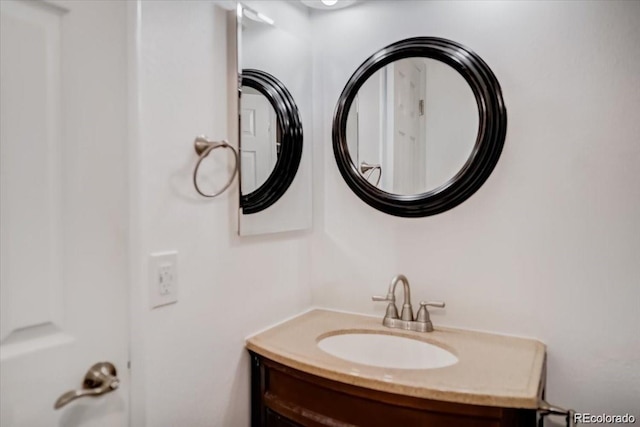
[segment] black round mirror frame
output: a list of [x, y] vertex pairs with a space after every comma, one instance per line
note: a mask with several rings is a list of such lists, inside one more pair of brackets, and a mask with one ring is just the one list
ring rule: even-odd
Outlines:
[[[458, 43], [446, 39], [431, 37], [417, 37], [399, 41], [380, 50], [367, 59], [354, 73], [347, 83], [340, 97], [334, 114], [332, 135], [334, 154], [341, 174], [349, 186], [361, 199], [374, 208], [389, 214], [402, 217], [420, 217], [434, 215], [453, 208], [467, 199], [481, 187], [493, 170], [501, 154], [506, 133], [507, 117], [499, 83], [493, 73], [487, 65], [477, 54]], [[476, 141], [470, 157], [460, 171], [446, 183], [425, 193], [413, 195], [399, 195], [386, 192], [372, 185], [358, 171], [348, 151], [346, 132], [347, 120], [350, 108], [360, 88], [368, 78], [381, 68], [394, 61], [412, 57], [422, 57], [431, 58], [446, 63], [460, 73], [471, 87], [477, 102], [479, 115], [479, 129]]]
[[242, 86], [250, 87], [263, 94], [274, 108], [281, 131], [280, 151], [273, 170], [265, 182], [252, 192], [240, 195], [240, 204], [243, 214], [250, 214], [259, 212], [274, 204], [287, 190], [295, 178], [301, 160], [303, 144], [303, 131], [298, 109], [289, 91], [278, 79], [266, 72], [253, 69], [243, 69], [241, 81]]

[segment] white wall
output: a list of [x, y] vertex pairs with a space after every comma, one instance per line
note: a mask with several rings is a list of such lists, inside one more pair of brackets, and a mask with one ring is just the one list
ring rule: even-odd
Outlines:
[[[371, 302], [370, 295], [384, 292], [392, 275], [405, 272], [412, 284], [414, 304], [421, 299], [445, 299], [446, 310], [433, 309], [433, 323], [541, 338], [548, 346], [548, 398], [555, 403], [594, 413], [638, 413], [640, 389], [640, 236], [636, 228], [640, 215], [640, 176], [636, 170], [640, 159], [640, 50], [636, 47], [640, 36], [640, 2], [412, 2], [374, 1], [341, 10], [313, 14], [314, 54], [314, 100], [318, 103], [315, 127], [313, 300], [314, 304], [383, 316], [385, 305]], [[509, 121], [504, 151], [493, 174], [479, 191], [459, 207], [436, 216], [417, 219], [396, 218], [371, 209], [351, 192], [337, 171], [331, 145], [332, 115], [338, 98], [351, 73], [370, 55], [389, 43], [412, 36], [438, 36], [458, 41], [478, 53], [490, 66], [502, 85]]]
[[[224, 427], [249, 425], [249, 364], [243, 340], [247, 335], [271, 323], [300, 311], [310, 305], [308, 236], [283, 234], [245, 239], [237, 237], [238, 180], [228, 192], [212, 201], [199, 197], [192, 186], [191, 175], [196, 159], [192, 144], [195, 136], [203, 133], [216, 140], [229, 137], [227, 98], [236, 94], [227, 92], [227, 33], [225, 12], [209, 2], [157, 1], [141, 3], [140, 42], [138, 84], [139, 101], [138, 146], [132, 148], [133, 166], [133, 219], [134, 274], [132, 359], [134, 380], [139, 386], [134, 390], [134, 424], [158, 427], [183, 425]], [[147, 259], [149, 252], [178, 250], [179, 301], [175, 304], [150, 311], [147, 299]], [[217, 169], [207, 178], [225, 180], [222, 157], [216, 157], [203, 168]], [[145, 408], [142, 414], [136, 408]]]

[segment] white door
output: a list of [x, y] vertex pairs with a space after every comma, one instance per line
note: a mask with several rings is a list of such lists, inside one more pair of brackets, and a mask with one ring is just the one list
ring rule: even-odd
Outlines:
[[394, 164], [393, 168], [394, 178], [393, 186], [394, 192], [401, 194], [413, 194], [425, 192], [426, 186], [426, 142], [423, 131], [424, 125], [424, 114], [419, 105], [424, 104], [425, 80], [425, 68], [424, 61], [410, 58], [398, 61], [393, 64], [394, 70], [393, 83], [394, 87], [393, 154]]
[[[128, 357], [128, 251], [127, 104], [126, 3], [82, 1], [1, 1], [0, 6], [1, 23], [0, 124], [1, 239], [0, 421], [1, 427], [77, 426], [94, 427], [99, 426], [120, 427], [128, 425], [129, 386]], [[57, 410], [53, 404], [65, 392], [81, 389], [86, 371], [95, 363], [106, 361], [116, 366], [119, 384], [105, 376], [106, 386], [114, 390], [98, 397], [80, 397]]]
[[248, 194], [256, 189], [265, 182], [272, 172], [277, 160], [276, 127], [275, 111], [267, 99], [262, 94], [243, 93], [241, 99], [241, 145], [242, 179], [241, 188], [242, 194]]

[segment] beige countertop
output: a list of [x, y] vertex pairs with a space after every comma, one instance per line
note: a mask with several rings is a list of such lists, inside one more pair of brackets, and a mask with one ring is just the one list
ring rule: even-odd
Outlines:
[[[535, 340], [456, 329], [437, 327], [430, 334], [386, 328], [381, 323], [381, 318], [316, 309], [294, 318], [247, 339], [246, 345], [249, 350], [292, 368], [329, 379], [372, 389], [404, 395], [459, 403], [516, 408], [538, 408], [540, 383], [544, 368], [545, 354], [545, 344]], [[333, 356], [321, 350], [317, 345], [318, 340], [331, 335], [355, 332], [392, 334], [416, 339], [440, 346], [454, 354], [460, 360], [455, 365], [435, 369], [391, 369], [353, 363]]]

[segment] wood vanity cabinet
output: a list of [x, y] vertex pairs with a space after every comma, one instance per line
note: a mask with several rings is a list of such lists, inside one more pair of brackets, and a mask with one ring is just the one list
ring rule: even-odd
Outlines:
[[288, 367], [250, 351], [251, 367], [251, 427], [318, 427], [322, 426], [341, 427], [419, 427], [439, 426], [446, 427], [533, 427], [537, 425], [535, 410], [491, 407], [437, 401], [383, 392], [326, 379]]

